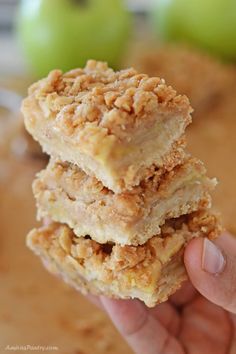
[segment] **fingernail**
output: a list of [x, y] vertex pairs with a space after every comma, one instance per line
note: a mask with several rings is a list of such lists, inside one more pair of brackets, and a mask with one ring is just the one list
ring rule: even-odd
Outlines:
[[222, 272], [225, 266], [225, 260], [223, 255], [220, 249], [212, 242], [208, 239], [206, 238], [205, 237], [203, 246], [202, 265], [202, 269], [207, 272], [214, 275], [218, 274]]

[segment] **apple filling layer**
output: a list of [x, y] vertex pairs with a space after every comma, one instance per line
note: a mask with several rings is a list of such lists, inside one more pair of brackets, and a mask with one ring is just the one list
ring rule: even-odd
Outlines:
[[46, 169], [40, 172], [34, 182], [33, 189], [37, 204], [39, 219], [48, 216], [54, 221], [67, 224], [78, 237], [88, 235], [94, 240], [100, 243], [112, 242], [124, 245], [136, 245], [145, 243], [149, 238], [161, 232], [160, 226], [164, 224], [165, 220], [183, 215], [202, 208], [210, 207], [210, 200], [209, 191], [215, 187], [215, 181], [206, 177], [204, 165], [197, 159], [186, 157], [185, 162], [169, 172], [157, 169], [151, 177], [145, 180], [138, 186], [129, 191], [120, 194], [116, 194], [106, 188], [96, 179], [87, 175], [75, 165], [51, 159]]
[[170, 170], [175, 164], [181, 161], [185, 144], [182, 138], [186, 127], [191, 121], [191, 109], [188, 99], [184, 96], [177, 95], [173, 89], [165, 84], [164, 80], [157, 78], [150, 78], [146, 75], [137, 73], [134, 69], [129, 69], [115, 72], [104, 63], [89, 61], [84, 69], [77, 69], [64, 74], [60, 71], [52, 71], [48, 77], [33, 85], [29, 91], [29, 95], [24, 101], [22, 108], [25, 118], [25, 125], [29, 132], [42, 146], [45, 152], [64, 161], [68, 161], [77, 165], [88, 174], [97, 178], [107, 187], [117, 193], [130, 189], [148, 175], [152, 166], [163, 167]]
[[84, 293], [102, 294], [117, 298], [138, 298], [151, 307], [166, 300], [174, 291], [178, 289], [186, 278], [186, 274], [182, 258], [183, 251], [186, 244], [191, 238], [199, 236], [213, 238], [217, 237], [220, 231], [217, 218], [205, 211], [198, 211], [189, 215], [167, 221], [161, 228], [161, 234], [153, 237], [142, 246], [121, 246], [117, 244], [109, 243], [102, 245], [87, 237], [76, 237], [72, 230], [66, 225], [56, 223], [37, 229], [32, 230], [27, 237], [27, 244], [33, 251], [41, 257], [45, 265], [51, 272], [61, 275], [64, 280]]

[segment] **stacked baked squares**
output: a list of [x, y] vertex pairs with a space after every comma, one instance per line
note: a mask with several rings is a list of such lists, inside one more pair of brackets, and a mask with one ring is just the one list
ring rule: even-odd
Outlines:
[[203, 163], [185, 152], [185, 129], [190, 122], [192, 109], [186, 96], [178, 95], [163, 79], [151, 78], [132, 69], [115, 72], [104, 63], [89, 60], [84, 69], [75, 69], [64, 74], [58, 70], [53, 71], [44, 79], [31, 86], [29, 93], [22, 106], [27, 130], [50, 156], [48, 166], [38, 174], [33, 184], [33, 189], [37, 204], [39, 220], [47, 220], [42, 227], [31, 231], [27, 237], [27, 245], [40, 256], [49, 270], [60, 275], [69, 283], [84, 293], [102, 294], [117, 298], [137, 298], [152, 306], [167, 299], [187, 277], [183, 262], [184, 247], [191, 238], [199, 236], [213, 238], [219, 234], [220, 226], [216, 216], [209, 211], [211, 204], [210, 191], [215, 188], [216, 181], [207, 177]]

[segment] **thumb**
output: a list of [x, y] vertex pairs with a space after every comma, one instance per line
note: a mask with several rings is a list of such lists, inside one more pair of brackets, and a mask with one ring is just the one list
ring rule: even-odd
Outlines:
[[197, 290], [210, 301], [236, 314], [236, 240], [228, 234], [224, 234], [216, 241], [214, 243], [206, 238], [193, 239], [186, 247], [184, 258], [185, 265], [190, 279]]

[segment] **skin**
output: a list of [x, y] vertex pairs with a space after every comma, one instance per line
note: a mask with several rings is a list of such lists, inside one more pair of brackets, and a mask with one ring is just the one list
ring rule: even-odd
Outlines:
[[[203, 239], [193, 239], [186, 248], [184, 259], [190, 281], [185, 283], [183, 287], [166, 302], [150, 309], [137, 300], [112, 300], [104, 297], [96, 298], [90, 296], [90, 300], [107, 312], [116, 327], [135, 353], [140, 354], [200, 354], [236, 354], [236, 240], [228, 234], [223, 234], [215, 243], [219, 251], [223, 256], [220, 263], [216, 264], [207, 253], [208, 265], [204, 264], [205, 244]], [[211, 261], [209, 266], [209, 257]]]

